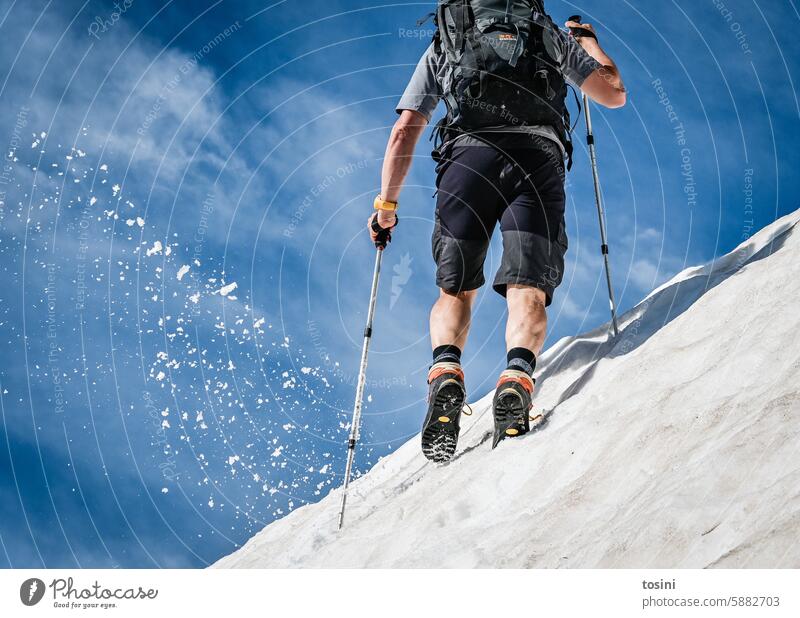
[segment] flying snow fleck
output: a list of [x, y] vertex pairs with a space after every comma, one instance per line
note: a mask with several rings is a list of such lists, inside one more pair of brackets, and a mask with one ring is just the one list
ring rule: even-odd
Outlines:
[[233, 292], [238, 286], [236, 282], [233, 282], [224, 286], [217, 291], [222, 296], [227, 296]]
[[176, 276], [179, 281], [188, 273], [190, 269], [190, 265], [182, 265], [178, 271]]
[[148, 257], [163, 252], [163, 247], [160, 241], [156, 240], [151, 248], [146, 250], [146, 254]]

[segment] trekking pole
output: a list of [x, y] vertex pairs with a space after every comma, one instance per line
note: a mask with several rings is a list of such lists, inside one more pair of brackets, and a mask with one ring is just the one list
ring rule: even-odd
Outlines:
[[370, 299], [364, 336], [352, 421], [348, 444], [348, 451], [341, 507], [338, 522], [338, 528], [340, 531], [343, 525], [348, 490], [354, 458], [356, 444], [359, 438], [359, 430], [369, 348], [372, 332], [372, 327], [377, 295], [383, 249], [378, 248], [375, 261]]
[[606, 223], [600, 188], [591, 118], [591, 114], [587, 95], [584, 92], [583, 97], [587, 130], [587, 142], [590, 156], [594, 186], [601, 238], [601, 251], [603, 255], [609, 298], [613, 329], [615, 338], [619, 333], [615, 300], [609, 261], [609, 249], [607, 239]]
[[[587, 133], [587, 143], [590, 157], [601, 238], [601, 250], [604, 260], [604, 264], [607, 283], [614, 336], [618, 336], [619, 332], [615, 300], [611, 276], [605, 216], [602, 200], [596, 156], [595, 144], [588, 96], [583, 92], [583, 103]], [[570, 21], [581, 23], [581, 16], [571, 16]], [[573, 36], [581, 36], [580, 29], [572, 28]]]

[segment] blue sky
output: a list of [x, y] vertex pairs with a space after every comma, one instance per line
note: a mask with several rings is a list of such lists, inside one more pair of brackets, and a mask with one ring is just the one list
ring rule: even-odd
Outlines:
[[[373, 255], [362, 228], [378, 186], [381, 159], [394, 114], [393, 106], [431, 34], [414, 23], [433, 3], [130, 1], [115, 21], [112, 1], [1, 1], [0, 6], [0, 139], [5, 153], [0, 188], [0, 325], [2, 329], [0, 471], [0, 565], [17, 567], [202, 567], [234, 549], [271, 520], [324, 495], [341, 480]], [[798, 205], [798, 46], [794, 32], [800, 17], [793, 2], [547, 2], [557, 23], [578, 12], [597, 27], [602, 44], [620, 65], [630, 96], [626, 109], [593, 110], [618, 300], [624, 310], [682, 268], [712, 259]], [[427, 313], [436, 296], [430, 250], [434, 167], [424, 140], [402, 197], [402, 225], [386, 257], [369, 372], [362, 444], [357, 462], [361, 472], [414, 435], [423, 415], [428, 360]], [[608, 319], [595, 208], [580, 124], [575, 164], [568, 180], [569, 266], [550, 313], [549, 342], [601, 325]], [[481, 294], [465, 359], [469, 392], [475, 398], [490, 390], [503, 361], [503, 301], [487, 287]], [[490, 276], [500, 261], [495, 241], [486, 268]]]

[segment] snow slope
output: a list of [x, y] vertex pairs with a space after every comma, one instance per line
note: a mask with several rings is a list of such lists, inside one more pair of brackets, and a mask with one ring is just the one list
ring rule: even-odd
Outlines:
[[775, 222], [731, 253], [705, 266], [688, 269], [657, 289], [621, 319], [621, 336], [609, 342], [605, 327], [574, 338], [563, 339], [541, 356], [536, 410], [550, 414], [539, 430], [490, 450], [491, 393], [474, 405], [475, 415], [464, 419], [457, 460], [441, 466], [425, 463], [416, 437], [352, 484], [345, 530], [335, 532], [340, 490], [269, 525], [236, 552], [214, 564], [221, 567], [800, 567], [800, 231], [800, 210]]

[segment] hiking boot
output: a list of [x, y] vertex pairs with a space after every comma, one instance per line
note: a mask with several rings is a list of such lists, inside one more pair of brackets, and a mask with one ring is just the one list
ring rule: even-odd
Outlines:
[[504, 438], [523, 435], [530, 430], [529, 413], [532, 407], [532, 396], [535, 382], [532, 377], [523, 371], [507, 369], [500, 376], [493, 402], [494, 425], [493, 450]]
[[460, 427], [460, 418], [465, 399], [464, 375], [459, 363], [439, 362], [431, 366], [428, 376], [429, 389], [428, 400], [428, 411], [422, 429], [422, 451], [426, 458], [437, 463], [449, 462], [455, 454]]

